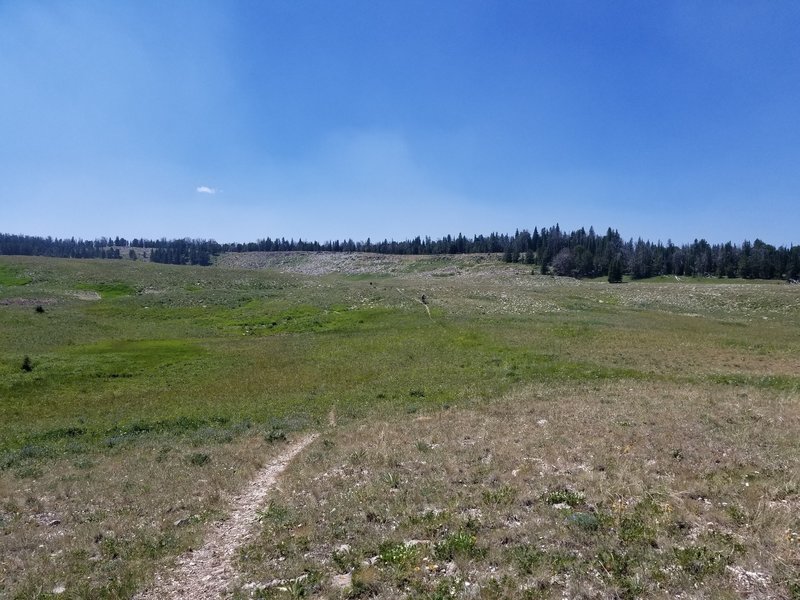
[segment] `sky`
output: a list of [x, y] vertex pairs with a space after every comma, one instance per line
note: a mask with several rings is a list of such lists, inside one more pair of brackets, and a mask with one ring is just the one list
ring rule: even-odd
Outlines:
[[170, 1], [0, 0], [0, 232], [63, 237], [213, 238], [220, 242], [276, 238], [380, 240], [512, 232], [537, 227], [618, 229], [623, 237], [686, 243], [700, 237], [715, 242], [761, 239], [776, 245], [800, 244], [800, 3], [795, 1], [450, 0], [174, 0]]

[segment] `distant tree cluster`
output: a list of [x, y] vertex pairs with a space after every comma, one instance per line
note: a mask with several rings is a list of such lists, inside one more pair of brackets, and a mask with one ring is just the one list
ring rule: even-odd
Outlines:
[[714, 244], [701, 240], [679, 246], [670, 242], [624, 241], [618, 232], [610, 228], [601, 236], [593, 228], [564, 232], [556, 225], [548, 228], [516, 231], [513, 235], [494, 233], [469, 238], [460, 234], [456, 237], [448, 235], [439, 239], [417, 237], [403, 241], [388, 240], [355, 242], [351, 239], [324, 242], [267, 238], [248, 243], [219, 243], [213, 240], [195, 239], [150, 239], [100, 238], [93, 241], [0, 234], [0, 254], [35, 255], [74, 258], [121, 258], [120, 248], [129, 248], [128, 257], [148, 259], [153, 262], [172, 264], [211, 265], [212, 257], [223, 252], [275, 251], [346, 252], [365, 252], [402, 255], [487, 253], [500, 255], [505, 262], [535, 265], [540, 272], [573, 277], [608, 277], [609, 281], [621, 281], [624, 275], [639, 279], [665, 275], [776, 279], [781, 278], [793, 280], [800, 278], [800, 246], [776, 247], [757, 239], [753, 242]]
[[99, 258], [118, 259], [122, 257], [118, 248], [113, 246], [124, 246], [128, 243], [123, 238], [108, 238], [102, 237], [93, 241], [71, 238], [67, 239], [7, 234], [0, 234], [0, 255], [30, 255], [69, 258]]
[[211, 264], [211, 252], [204, 248], [202, 244], [197, 244], [183, 240], [176, 240], [175, 243], [164, 247], [153, 248], [150, 254], [150, 260], [153, 262], [171, 264], [185, 264], [207, 266]]
[[556, 274], [577, 277], [606, 277], [620, 282], [624, 273], [636, 280], [664, 275], [770, 279], [781, 278], [796, 280], [800, 275], [800, 246], [776, 247], [759, 240], [743, 242], [740, 247], [730, 242], [711, 245], [704, 239], [678, 246], [669, 241], [665, 244], [660, 242], [654, 243], [640, 239], [623, 242], [618, 232], [609, 228], [604, 236], [597, 235], [592, 228], [565, 233], [557, 226], [547, 229], [517, 232], [505, 248], [503, 256], [505, 261], [538, 264], [542, 273], [552, 272]]

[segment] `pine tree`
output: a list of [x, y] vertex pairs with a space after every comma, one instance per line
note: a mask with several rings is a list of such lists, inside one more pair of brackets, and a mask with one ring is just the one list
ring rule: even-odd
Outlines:
[[551, 260], [552, 256], [550, 252], [549, 248], [545, 247], [541, 255], [540, 274], [544, 275], [548, 274], [549, 270], [549, 264]]
[[524, 262], [529, 265], [534, 263], [534, 250], [530, 247], [526, 252]]
[[620, 257], [616, 255], [611, 261], [609, 265], [608, 282], [611, 283], [621, 283], [622, 281], [623, 273], [621, 261]]

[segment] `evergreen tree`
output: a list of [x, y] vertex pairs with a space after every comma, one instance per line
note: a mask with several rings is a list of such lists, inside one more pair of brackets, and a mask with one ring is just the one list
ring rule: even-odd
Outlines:
[[608, 283], [621, 283], [623, 278], [623, 272], [621, 258], [618, 254], [611, 261], [609, 266]]
[[533, 248], [528, 248], [528, 249], [525, 254], [525, 257], [524, 262], [529, 265], [534, 263], [534, 252]]
[[553, 255], [550, 252], [548, 247], [545, 247], [542, 252], [541, 257], [541, 261], [540, 270], [541, 274], [546, 275], [549, 271], [549, 264]]

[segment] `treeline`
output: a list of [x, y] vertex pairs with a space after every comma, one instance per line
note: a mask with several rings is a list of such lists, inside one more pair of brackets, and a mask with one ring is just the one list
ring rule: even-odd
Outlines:
[[800, 277], [800, 246], [776, 247], [758, 240], [737, 245], [730, 243], [711, 245], [705, 239], [678, 246], [670, 242], [624, 241], [618, 232], [610, 228], [601, 236], [591, 228], [566, 232], [556, 225], [549, 228], [516, 231], [513, 235], [494, 233], [469, 237], [448, 235], [438, 239], [418, 236], [404, 241], [386, 240], [374, 242], [369, 238], [365, 241], [343, 240], [321, 242], [268, 237], [254, 242], [221, 244], [211, 240], [162, 240], [132, 239], [130, 245], [142, 248], [152, 248], [150, 260], [175, 264], [210, 264], [212, 256], [225, 252], [275, 251], [342, 252], [364, 252], [384, 254], [417, 255], [482, 253], [502, 254], [502, 260], [537, 265], [540, 272], [577, 277], [609, 277], [620, 279], [624, 273], [636, 279], [665, 275], [757, 278], [768, 279], [782, 278], [795, 280]]
[[[144, 247], [152, 248], [149, 259], [153, 262], [171, 264], [185, 264], [207, 266], [211, 264], [212, 254], [216, 255], [221, 251], [218, 244], [204, 240], [190, 240], [182, 239], [168, 242], [153, 244], [148, 247], [145, 243]], [[139, 240], [132, 240], [139, 243]]]
[[[59, 238], [6, 234], [0, 234], [0, 255], [28, 255], [67, 258], [84, 258], [121, 259], [123, 255], [121, 249], [125, 250], [128, 257], [132, 259], [142, 258], [161, 263], [179, 264], [211, 265], [212, 247], [215, 254], [219, 253], [220, 245], [213, 241], [181, 239], [177, 240], [130, 240], [120, 237], [101, 237], [94, 240], [87, 240], [71, 238]], [[150, 249], [149, 257], [146, 249]], [[140, 248], [140, 254], [135, 249]]]
[[772, 279], [781, 278], [796, 280], [800, 275], [800, 246], [776, 247], [757, 239], [753, 242], [745, 241], [739, 247], [731, 242], [710, 245], [706, 240], [695, 240], [692, 244], [654, 243], [640, 239], [624, 242], [618, 232], [609, 228], [604, 236], [597, 235], [592, 228], [565, 233], [557, 226], [547, 229], [517, 232], [503, 250], [503, 259], [507, 262], [522, 262], [539, 265], [540, 272], [577, 277], [608, 277], [613, 280], [620, 280], [623, 274], [639, 279], [668, 275], [685, 276], [706, 276], [754, 279]]
[[118, 259], [122, 258], [119, 248], [113, 246], [122, 246], [126, 244], [114, 244], [110, 238], [103, 237], [92, 241], [72, 238], [66, 239], [20, 235], [0, 234], [0, 255], [29, 255], [68, 258], [99, 258]]
[[753, 242], [710, 244], [705, 240], [696, 240], [691, 244], [655, 243], [641, 239], [624, 241], [618, 232], [610, 228], [601, 236], [591, 228], [565, 232], [557, 225], [549, 228], [517, 231], [512, 235], [495, 233], [470, 237], [448, 235], [438, 239], [418, 236], [404, 241], [329, 241], [323, 242], [266, 238], [250, 243], [219, 243], [213, 240], [195, 239], [155, 240], [102, 237], [94, 241], [0, 234], [0, 254], [38, 255], [74, 258], [121, 258], [120, 248], [127, 248], [129, 258], [148, 258], [155, 263], [210, 265], [213, 256], [225, 252], [274, 251], [345, 252], [364, 252], [407, 255], [438, 254], [496, 253], [506, 262], [518, 262], [534, 265], [542, 273], [579, 277], [607, 277], [611, 280], [620, 280], [624, 274], [639, 279], [665, 275], [729, 277], [797, 280], [800, 276], [800, 246], [776, 247], [757, 239]]

